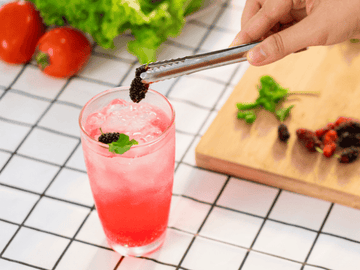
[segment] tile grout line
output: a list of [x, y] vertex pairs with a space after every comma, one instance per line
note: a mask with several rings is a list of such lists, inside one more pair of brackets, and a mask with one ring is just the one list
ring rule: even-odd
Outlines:
[[242, 268], [244, 265], [246, 261], [248, 256], [260, 234], [262, 230], [262, 229], [265, 225], [266, 221], [267, 221], [269, 216], [277, 201], [282, 191], [280, 188], [267, 214], [263, 220], [263, 221], [256, 235], [245, 256], [243, 260], [238, 269], [238, 270], [242, 270]]
[[[71, 80], [71, 78], [69, 78], [62, 88], [58, 93], [54, 99], [44, 111], [33, 126], [31, 127], [29, 131], [20, 143], [7, 161], [1, 169], [0, 172], [0, 175], [2, 171], [3, 171], [20, 148], [27, 139], [32, 132], [41, 120], [47, 113], [67, 86]], [[38, 204], [42, 197], [41, 195], [36, 202], [32, 207], [25, 218], [20, 225], [14, 234], [3, 249], [0, 254], [0, 258], [2, 258], [5, 252], [22, 227], [31, 214], [32, 212]], [[47, 190], [62, 169], [63, 166], [61, 166], [51, 182], [49, 184], [42, 194], [44, 195]], [[76, 146], [64, 163], [64, 166], [67, 162], [71, 157], [77, 148]], [[80, 139], [79, 142], [80, 144]]]
[[300, 270], [303, 270], [313, 250], [320, 235], [321, 234], [327, 220], [333, 208], [334, 204], [335, 203], [331, 203], [331, 204], [326, 215], [320, 228], [318, 232], [310, 249]]
[[14, 260], [7, 258], [4, 257], [2, 258], [1, 259], [11, 262], [26, 266], [31, 267], [35, 269], [42, 270], [48, 270], [48, 269], [40, 267], [26, 263], [19, 261]]
[[73, 236], [70, 240], [68, 244], [63, 251], [56, 262], [55, 263], [52, 268], [52, 270], [55, 270], [58, 265], [65, 254], [70, 246], [73, 242], [76, 237], [82, 228], [85, 223], [88, 219], [90, 215], [95, 208], [95, 206], [93, 206], [89, 211], [88, 213], [82, 222]]
[[228, 176], [225, 182], [222, 187], [213, 203], [210, 208], [202, 223], [198, 229], [196, 234], [193, 237], [185, 252], [177, 266], [176, 270], [180, 270], [179, 269], [181, 266], [193, 244], [196, 238], [199, 234], [201, 230], [206, 222], [211, 213], [224, 190], [230, 180], [230, 178], [232, 177]]

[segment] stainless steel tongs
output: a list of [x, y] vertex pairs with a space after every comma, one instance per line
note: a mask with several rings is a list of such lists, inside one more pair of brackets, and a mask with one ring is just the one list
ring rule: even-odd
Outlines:
[[194, 55], [180, 58], [149, 63], [146, 71], [140, 74], [143, 83], [148, 84], [185, 75], [204, 70], [244, 61], [246, 61], [246, 53], [260, 42], [256, 42], [237, 46], [202, 54]]

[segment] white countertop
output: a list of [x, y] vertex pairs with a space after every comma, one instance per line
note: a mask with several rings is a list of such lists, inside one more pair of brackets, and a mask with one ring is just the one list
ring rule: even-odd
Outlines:
[[[134, 70], [138, 65], [135, 57], [127, 53], [124, 42], [127, 38], [123, 36], [117, 39], [118, 48], [109, 52], [95, 46], [90, 62], [80, 74], [68, 80], [48, 78], [32, 63], [24, 65], [13, 66], [0, 62], [0, 270], [24, 270], [45, 269], [68, 270], [298, 270], [319, 270], [323, 269], [350, 270], [360, 270], [360, 211], [328, 202], [198, 168], [195, 163], [194, 148], [248, 67], [247, 62], [206, 71], [154, 84], [152, 88], [166, 95], [176, 109], [176, 165], [172, 205], [167, 236], [164, 246], [148, 257], [134, 258], [120, 256], [108, 247], [94, 205], [83, 159], [77, 122], [80, 109], [92, 96], [106, 89], [121, 85], [129, 85], [134, 76]], [[240, 20], [245, 0], [233, 0], [220, 5], [210, 14], [187, 23], [181, 35], [162, 44], [158, 60], [178, 57], [228, 47], [240, 27]]]

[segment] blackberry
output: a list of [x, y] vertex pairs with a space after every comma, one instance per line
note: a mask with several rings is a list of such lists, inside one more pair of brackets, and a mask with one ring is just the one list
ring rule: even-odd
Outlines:
[[98, 141], [106, 144], [111, 144], [109, 143], [115, 142], [119, 139], [120, 133], [116, 132], [112, 133], [103, 133], [98, 139]]
[[342, 163], [350, 163], [354, 161], [358, 158], [359, 152], [359, 150], [355, 147], [351, 146], [351, 147], [345, 149], [341, 154], [339, 158], [339, 162]]
[[359, 122], [355, 120], [350, 120], [345, 122], [344, 122], [340, 124], [340, 125], [335, 128], [336, 133], [337, 131], [338, 136], [341, 136], [344, 132], [348, 132], [351, 134], [355, 134], [360, 133], [360, 122]]
[[130, 91], [130, 97], [133, 102], [137, 103], [141, 101], [141, 100], [145, 98], [145, 95], [148, 90], [149, 86], [149, 84], [146, 84], [142, 83], [142, 78], [141, 80], [140, 74], [146, 71], [148, 69], [144, 66], [146, 65], [143, 65], [136, 69], [135, 73], [135, 77], [131, 83], [129, 93]]
[[280, 141], [287, 142], [290, 137], [290, 134], [286, 125], [284, 124], [280, 124], [278, 128], [278, 136], [280, 140]]
[[353, 146], [360, 146], [360, 133], [358, 134], [353, 134], [346, 131], [347, 132], [343, 132], [339, 138], [338, 143], [339, 146], [343, 148], [347, 148]]

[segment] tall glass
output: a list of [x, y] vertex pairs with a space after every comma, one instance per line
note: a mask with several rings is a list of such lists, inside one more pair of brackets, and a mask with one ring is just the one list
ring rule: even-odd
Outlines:
[[108, 145], [99, 142], [90, 136], [85, 129], [86, 120], [89, 115], [99, 110], [115, 99], [123, 99], [129, 101], [129, 87], [118, 87], [99, 94], [92, 98], [83, 108], [80, 114], [79, 121], [81, 132], [81, 139], [87, 171], [97, 211], [108, 242], [112, 249], [125, 256], [139, 256], [152, 252], [161, 246], [165, 237], [169, 214], [173, 182], [175, 159], [175, 126], [174, 122], [175, 116], [173, 108], [167, 99], [163, 95], [149, 89], [145, 99], [141, 101], [157, 106], [169, 117], [170, 123], [160, 136], [148, 142], [132, 146], [130, 150], [121, 155], [109, 152]]

